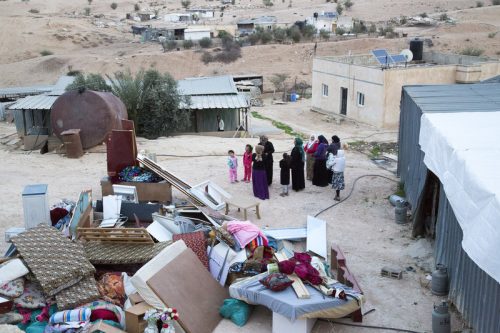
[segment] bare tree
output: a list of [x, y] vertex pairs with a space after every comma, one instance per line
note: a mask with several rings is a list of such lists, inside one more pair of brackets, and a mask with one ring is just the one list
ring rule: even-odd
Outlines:
[[290, 75], [282, 73], [278, 73], [273, 75], [270, 79], [270, 80], [274, 87], [273, 98], [274, 100], [274, 96], [275, 92], [279, 91], [283, 91], [282, 101], [283, 100], [285, 100], [286, 89], [286, 85], [285, 83], [289, 76]]

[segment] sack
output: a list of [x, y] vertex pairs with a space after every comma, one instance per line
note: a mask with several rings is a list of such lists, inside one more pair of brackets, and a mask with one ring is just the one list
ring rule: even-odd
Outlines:
[[225, 299], [223, 305], [219, 310], [219, 314], [223, 317], [227, 319], [231, 319], [234, 324], [241, 327], [245, 325], [248, 320], [250, 316], [251, 308], [248, 304], [242, 301], [235, 299]]

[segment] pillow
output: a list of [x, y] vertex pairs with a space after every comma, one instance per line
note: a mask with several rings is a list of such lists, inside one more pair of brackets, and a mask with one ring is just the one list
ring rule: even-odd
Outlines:
[[294, 283], [293, 282], [293, 281], [289, 279], [287, 275], [280, 273], [273, 273], [262, 279], [258, 281], [269, 289], [276, 292], [284, 290]]
[[54, 313], [50, 318], [49, 322], [51, 325], [60, 323], [75, 322], [85, 322], [90, 320], [91, 314], [91, 310], [88, 308], [80, 308], [80, 309], [62, 311]]
[[0, 296], [6, 296], [4, 297], [14, 298], [18, 297], [23, 294], [24, 288], [24, 278], [20, 277], [1, 286], [0, 287]]
[[98, 289], [102, 299], [106, 301], [114, 304], [119, 306], [123, 306], [126, 298], [125, 294], [124, 285], [122, 278], [121, 273], [104, 273], [97, 283]]
[[44, 307], [46, 304], [46, 299], [44, 295], [40, 285], [34, 282], [25, 282], [23, 294], [18, 297], [14, 299], [14, 305], [29, 309], [35, 309]]
[[231, 320], [235, 324], [241, 327], [245, 325], [248, 320], [250, 316], [251, 308], [248, 304], [242, 301], [235, 299], [225, 299], [223, 305], [219, 310], [220, 315], [225, 318]]
[[0, 265], [0, 285], [3, 285], [13, 280], [28, 274], [29, 270], [23, 263], [20, 259], [14, 259], [6, 262]]

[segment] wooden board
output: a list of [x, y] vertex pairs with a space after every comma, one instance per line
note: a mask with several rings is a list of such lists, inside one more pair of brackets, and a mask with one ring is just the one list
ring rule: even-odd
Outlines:
[[129, 243], [150, 244], [154, 243], [151, 237], [148, 232], [145, 228], [77, 228], [78, 238], [88, 241], [113, 242], [114, 243]]
[[[310, 294], [301, 279], [295, 274], [292, 274], [287, 276], [295, 282], [292, 284], [292, 288], [293, 288], [296, 294], [299, 299], [306, 299], [310, 298]], [[280, 262], [288, 259], [287, 255], [282, 251], [278, 252], [277, 251], [274, 255], [276, 259]]]
[[321, 257], [325, 259], [327, 258], [326, 221], [315, 218], [311, 216], [307, 216], [307, 241], [306, 245], [307, 251], [310, 251]]
[[219, 307], [222, 306], [224, 299], [229, 298], [228, 291], [224, 288], [211, 276], [209, 272], [201, 263], [193, 251], [188, 248], [170, 262], [151, 278], [147, 282], [148, 285], [166, 306], [178, 309], [180, 318], [179, 322], [183, 328], [188, 333], [211, 333], [220, 322]]

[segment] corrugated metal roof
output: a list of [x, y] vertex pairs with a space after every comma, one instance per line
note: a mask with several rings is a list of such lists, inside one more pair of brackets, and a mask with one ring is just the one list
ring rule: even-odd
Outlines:
[[14, 87], [2, 88], [0, 88], [0, 98], [13, 97], [18, 96], [22, 96], [35, 95], [51, 91], [54, 87], [50, 85], [46, 86], [39, 85], [41, 86]]
[[492, 83], [500, 83], [500, 75], [493, 77], [482, 81], [480, 82], [481, 84]]
[[195, 96], [191, 96], [191, 103], [188, 108], [186, 105], [182, 105], [181, 108], [187, 108], [192, 110], [213, 109], [226, 109], [249, 108], [249, 102], [246, 96], [242, 94], [235, 94], [233, 95], [213, 95]]
[[260, 17], [248, 19], [242, 19], [238, 21], [237, 20], [237, 24], [258, 24], [275, 23], [277, 22], [277, 18], [274, 16], [262, 16]]
[[500, 111], [500, 83], [485, 84], [433, 85], [405, 86], [404, 89], [420, 108], [422, 112], [470, 112], [479, 111], [483, 112]]
[[67, 86], [74, 82], [75, 78], [74, 76], [61, 76], [53, 87], [53, 88], [49, 93], [48, 95], [55, 96], [59, 96], [63, 94], [64, 93]]
[[11, 110], [50, 110], [55, 101], [59, 96], [52, 96], [44, 94], [45, 95], [40, 95], [30, 96], [23, 98], [17, 101], [8, 108]]
[[213, 77], [209, 77], [189, 78], [182, 80], [178, 80], [178, 88], [179, 92], [183, 95], [208, 95], [231, 94], [236, 94], [237, 90], [233, 80], [232, 76], [217, 76]]

